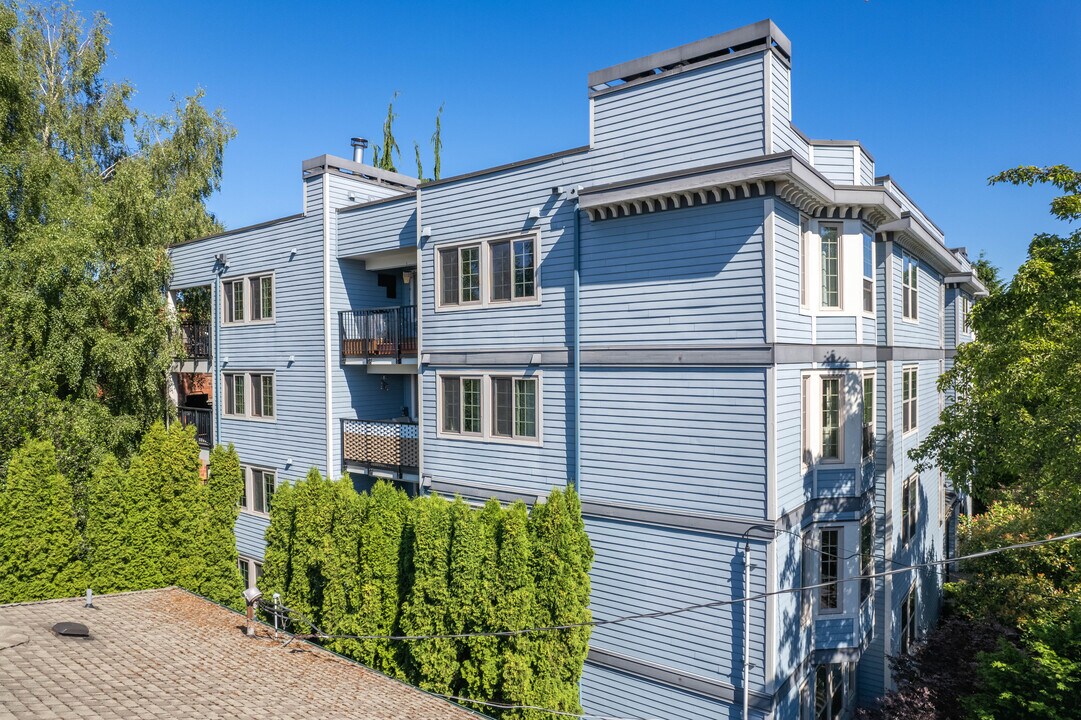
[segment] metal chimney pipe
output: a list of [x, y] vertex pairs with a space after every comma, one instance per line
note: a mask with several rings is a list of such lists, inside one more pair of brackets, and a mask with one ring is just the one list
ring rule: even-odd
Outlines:
[[353, 149], [353, 162], [362, 163], [364, 151], [368, 146], [368, 140], [361, 137], [353, 137], [351, 140], [351, 145]]

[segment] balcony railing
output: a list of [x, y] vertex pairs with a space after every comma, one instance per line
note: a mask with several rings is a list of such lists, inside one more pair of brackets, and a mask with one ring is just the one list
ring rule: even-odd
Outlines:
[[182, 322], [180, 326], [180, 334], [182, 346], [183, 357], [187, 359], [210, 359], [210, 327], [208, 323]]
[[356, 311], [343, 311], [339, 313], [341, 349], [343, 357], [363, 359], [367, 361], [384, 360], [399, 363], [405, 358], [415, 358], [417, 354], [417, 317], [415, 305]]
[[346, 463], [365, 467], [370, 471], [374, 469], [394, 471], [400, 476], [406, 473], [416, 473], [419, 469], [419, 434], [417, 422], [390, 420], [379, 421], [342, 419], [343, 458]]
[[210, 449], [213, 444], [213, 426], [212, 409], [183, 407], [178, 407], [178, 420], [183, 427], [195, 427], [197, 443], [205, 449]]

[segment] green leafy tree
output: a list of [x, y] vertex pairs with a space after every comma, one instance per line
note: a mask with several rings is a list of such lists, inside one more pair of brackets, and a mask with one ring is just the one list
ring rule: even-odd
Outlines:
[[393, 104], [399, 93], [395, 91], [388, 106], [387, 115], [383, 127], [383, 145], [373, 144], [373, 166], [396, 173], [396, 166], [394, 162], [395, 154], [400, 158], [400, 150], [393, 133], [393, 123], [398, 117], [393, 108]]
[[[497, 579], [497, 593], [494, 610], [495, 630], [519, 630], [533, 627], [537, 616], [537, 606], [531, 552], [528, 515], [525, 504], [519, 501], [502, 513], [498, 536]], [[529, 634], [501, 637], [500, 648], [501, 683], [498, 692], [498, 698], [507, 704], [524, 705], [534, 704], [535, 639]], [[531, 710], [508, 710], [501, 715], [505, 718], [526, 718], [539, 717]]]
[[0, 603], [75, 596], [85, 588], [85, 570], [82, 558], [82, 543], [78, 530], [70, 484], [58, 469], [55, 450], [49, 441], [29, 440], [13, 454], [3, 490], [0, 494]]
[[203, 569], [196, 592], [219, 603], [241, 610], [244, 604], [241, 595], [244, 589], [242, 577], [239, 570], [234, 528], [239, 512], [239, 503], [244, 491], [244, 475], [235, 449], [231, 443], [228, 447], [216, 446], [210, 451], [209, 466], [209, 475], [206, 482], [207, 514], [204, 533], [201, 538], [192, 538], [195, 542], [204, 544]]
[[262, 588], [265, 597], [270, 597], [275, 593], [280, 594], [284, 603], [288, 604], [294, 598], [291, 591], [294, 576], [293, 551], [297, 520], [296, 509], [296, 492], [292, 483], [285, 483], [276, 489], [270, 511], [270, 522], [265, 534], [265, 550], [263, 567]]
[[415, 157], [417, 172], [417, 178], [422, 181], [424, 180], [423, 167], [419, 144], [414, 140]]
[[[410, 504], [409, 519], [406, 535], [406, 574], [404, 578], [407, 594], [401, 610], [400, 629], [405, 635], [444, 635], [449, 633], [452, 622], [449, 580], [451, 541], [451, 521], [450, 504], [437, 494], [416, 498]], [[406, 642], [407, 670], [409, 677], [425, 690], [446, 694], [451, 693], [458, 670], [458, 650], [454, 640], [445, 637]]]
[[[360, 587], [360, 606], [357, 614], [359, 635], [393, 635], [397, 629], [399, 611], [404, 594], [400, 585], [400, 560], [408, 500], [404, 492], [381, 480], [372, 489], [361, 533], [358, 582]], [[392, 677], [405, 678], [399, 649], [392, 641], [378, 640], [361, 640], [359, 660], [364, 663]]]
[[[332, 484], [331, 498], [334, 514], [330, 535], [324, 539], [326, 587], [322, 607], [322, 629], [330, 635], [354, 635], [360, 632], [359, 612], [363, 601], [359, 581], [362, 533], [368, 506], [369, 496], [355, 491], [351, 481], [347, 475]], [[359, 657], [360, 646], [356, 640], [337, 639], [327, 642], [330, 648], [349, 657]]]
[[439, 180], [441, 177], [441, 160], [443, 145], [441, 134], [441, 117], [446, 103], [442, 103], [437, 112], [435, 119], [435, 129], [431, 138], [434, 160], [434, 180]]
[[[68, 4], [42, 5], [0, 6], [0, 188], [5, 210], [0, 216], [0, 365], [17, 367], [29, 381], [19, 395], [0, 394], [0, 437], [9, 438], [21, 429], [54, 439], [61, 468], [75, 485], [78, 496], [97, 461], [108, 451], [125, 458], [135, 447], [142, 432], [166, 411], [162, 386], [172, 354], [163, 294], [170, 272], [165, 246], [221, 229], [205, 208], [206, 199], [219, 187], [224, 146], [234, 134], [220, 113], [206, 111], [199, 92], [178, 103], [167, 115], [150, 115], [135, 108], [133, 86], [103, 79], [109, 52], [108, 22], [100, 13], [88, 21]], [[0, 444], [0, 467], [5, 466], [12, 444]]]
[[1006, 183], [1016, 185], [1026, 185], [1030, 187], [1036, 184], [1047, 184], [1064, 191], [1065, 195], [1054, 198], [1050, 205], [1050, 213], [1059, 219], [1071, 221], [1081, 219], [1081, 173], [1061, 164], [1047, 167], [1021, 166], [1007, 170], [989, 178], [989, 184]]

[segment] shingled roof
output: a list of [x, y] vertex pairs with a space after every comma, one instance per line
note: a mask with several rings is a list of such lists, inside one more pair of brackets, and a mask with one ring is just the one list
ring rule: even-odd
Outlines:
[[[274, 719], [357, 718], [395, 720], [446, 719], [476, 720], [481, 716], [304, 642], [275, 640], [272, 632], [261, 626], [255, 638], [244, 636], [244, 617], [180, 589], [166, 589], [96, 596], [93, 609], [85, 608], [82, 599], [0, 605], [0, 720], [171, 718]], [[50, 629], [63, 620], [88, 626], [90, 638], [60, 637]]]

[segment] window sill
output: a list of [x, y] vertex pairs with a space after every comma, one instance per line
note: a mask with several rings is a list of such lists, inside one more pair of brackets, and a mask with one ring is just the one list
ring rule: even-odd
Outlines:
[[246, 508], [240, 507], [240, 513], [253, 517], [263, 519], [270, 520], [270, 514], [265, 512], [250, 510]]
[[510, 445], [525, 447], [532, 447], [543, 448], [543, 439], [541, 435], [534, 439], [520, 439], [478, 434], [458, 434], [439, 431], [436, 438], [447, 440], [458, 440], [470, 442]]
[[505, 308], [524, 307], [530, 307], [542, 305], [541, 299], [532, 298], [526, 299], [507, 301], [484, 301], [474, 302], [456, 305], [441, 305], [437, 304], [435, 308], [435, 313], [450, 313], [458, 311], [479, 310], [477, 309], [490, 310]]
[[276, 324], [276, 317], [271, 319], [259, 320], [240, 321], [226, 322], [222, 322], [219, 326], [224, 329], [229, 328], [256, 327], [263, 326], [271, 326]]
[[902, 316], [901, 321], [904, 323], [912, 325], [919, 325], [919, 318], [910, 318]]
[[276, 416], [270, 417], [264, 417], [228, 414], [224, 413], [222, 415], [222, 419], [226, 420], [243, 421], [251, 421], [261, 423], [271, 424], [276, 423], [277, 419]]

